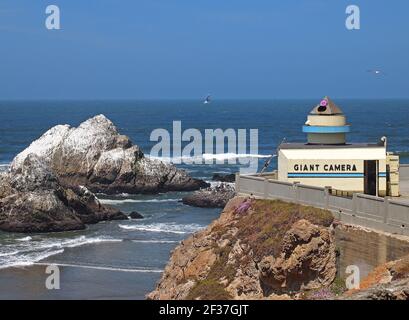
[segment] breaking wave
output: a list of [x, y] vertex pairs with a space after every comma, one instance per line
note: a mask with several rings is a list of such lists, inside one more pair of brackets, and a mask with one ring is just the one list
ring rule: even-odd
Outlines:
[[159, 223], [152, 223], [154, 224], [138, 225], [119, 225], [120, 228], [126, 230], [138, 231], [155, 232], [167, 233], [182, 234], [187, 234], [195, 232], [203, 229], [204, 227], [200, 225], [196, 224], [177, 224], [171, 223], [173, 224]]
[[177, 163], [184, 162], [200, 162], [204, 160], [211, 160], [222, 161], [235, 159], [254, 158], [268, 158], [272, 155], [254, 154], [244, 154], [230, 153], [212, 154], [206, 153], [199, 156], [191, 156], [169, 157], [147, 156], [151, 159], [161, 160], [161, 161], [170, 163], [177, 162]]
[[174, 243], [178, 243], [181, 241], [171, 240], [132, 240], [132, 242], [137, 243], [149, 243], [166, 244]]
[[89, 244], [93, 244], [105, 242], [121, 242], [121, 239], [114, 239], [106, 237], [92, 237], [88, 238], [84, 236], [80, 236], [72, 239], [56, 239], [34, 240], [30, 237], [21, 238], [15, 240], [19, 243], [8, 245], [4, 245], [0, 247], [0, 269], [22, 266], [29, 266], [35, 263], [57, 254], [63, 253], [65, 248], [73, 248]]
[[[105, 266], [87, 265], [79, 264], [57, 263], [52, 263], [52, 265], [54, 265], [64, 267], [69, 267], [87, 269], [99, 270], [104, 271], [127, 272], [148, 273], [162, 273], [163, 271], [162, 269], [158, 269], [138, 268], [125, 268], [117, 267]], [[47, 266], [51, 264], [41, 263], [33, 263], [36, 265], [42, 265]]]
[[158, 203], [175, 202], [179, 202], [182, 200], [180, 199], [150, 199], [146, 200], [134, 199], [99, 199], [100, 202], [106, 204], [112, 204], [131, 203]]
[[18, 241], [23, 242], [30, 241], [32, 240], [32, 237], [28, 236], [23, 238], [17, 239], [15, 240]]

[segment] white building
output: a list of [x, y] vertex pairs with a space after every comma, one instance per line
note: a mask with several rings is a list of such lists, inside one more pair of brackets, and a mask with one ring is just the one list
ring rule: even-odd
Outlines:
[[326, 96], [317, 106], [312, 109], [303, 128], [308, 137], [307, 143], [282, 143], [278, 149], [278, 180], [292, 182], [298, 182], [303, 184], [321, 187], [328, 187], [343, 192], [352, 193], [356, 192], [379, 196], [384, 196], [388, 195], [399, 196], [399, 178], [398, 174], [399, 158], [387, 152], [386, 147], [386, 137], [377, 143], [354, 144], [346, 142], [346, 134], [350, 132], [350, 127], [347, 123], [345, 116], [339, 107]]

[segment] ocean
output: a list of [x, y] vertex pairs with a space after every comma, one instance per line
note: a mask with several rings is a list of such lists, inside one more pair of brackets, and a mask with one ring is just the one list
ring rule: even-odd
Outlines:
[[[131, 195], [123, 194], [115, 196], [97, 195], [103, 202], [117, 207], [126, 212], [139, 211], [145, 218], [140, 220], [105, 222], [90, 226], [82, 231], [48, 234], [17, 234], [0, 232], [0, 299], [144, 299], [145, 295], [152, 290], [159, 279], [172, 251], [179, 242], [194, 232], [204, 228], [220, 215], [220, 209], [195, 208], [183, 205], [180, 201], [185, 193], [174, 192], [160, 195]], [[258, 129], [258, 150], [249, 157], [258, 161], [260, 169], [269, 156], [273, 154], [281, 141], [298, 142], [307, 140], [301, 129], [307, 114], [319, 100], [215, 100], [210, 104], [204, 105], [201, 100], [113, 101], [0, 101], [0, 170], [6, 170], [13, 157], [49, 128], [58, 124], [68, 124], [75, 126], [88, 118], [98, 114], [103, 114], [113, 121], [121, 133], [127, 135], [148, 155], [157, 141], [150, 141], [150, 134], [154, 129], [163, 128], [172, 133], [173, 121], [181, 121], [182, 131], [191, 128], [197, 129], [204, 135], [205, 129]], [[388, 149], [400, 155], [402, 163], [409, 163], [409, 100], [358, 100], [334, 99], [346, 115], [353, 129], [348, 138], [348, 142], [378, 142], [382, 136], [388, 136]], [[226, 162], [241, 156], [225, 150], [225, 154], [205, 155], [205, 159], [214, 158], [225, 163], [201, 164], [178, 164], [180, 168], [187, 170], [192, 176], [209, 181], [214, 173], [234, 173], [243, 165]], [[47, 290], [45, 286], [46, 277], [45, 267], [48, 263], [60, 265], [61, 285], [60, 290]], [[276, 168], [276, 159], [272, 160], [270, 170]]]

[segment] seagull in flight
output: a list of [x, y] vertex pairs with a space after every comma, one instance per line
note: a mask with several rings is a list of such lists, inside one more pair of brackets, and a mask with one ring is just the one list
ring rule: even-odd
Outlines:
[[386, 75], [382, 70], [376, 69], [370, 69], [372, 70], [367, 70], [368, 73], [371, 73], [375, 75]]
[[209, 104], [211, 101], [211, 97], [209, 94], [205, 99], [203, 103], [205, 104]]

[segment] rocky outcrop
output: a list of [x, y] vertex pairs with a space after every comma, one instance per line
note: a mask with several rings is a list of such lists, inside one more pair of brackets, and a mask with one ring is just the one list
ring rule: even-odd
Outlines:
[[28, 154], [18, 165], [13, 167], [11, 171], [0, 175], [0, 230], [14, 232], [51, 232], [84, 229], [86, 224], [106, 220], [127, 219], [126, 215], [115, 209], [101, 204], [95, 196], [86, 187], [80, 186], [67, 187], [62, 185], [57, 177], [49, 167], [46, 160], [34, 154]]
[[231, 199], [236, 195], [234, 186], [224, 183], [219, 184], [219, 185], [196, 191], [189, 195], [182, 198], [182, 202], [187, 205], [198, 207], [213, 208], [224, 208], [230, 199]]
[[296, 222], [286, 234], [283, 239], [281, 252], [278, 257], [269, 256], [264, 258], [259, 264], [261, 276], [261, 281], [273, 292], [293, 292], [317, 289], [324, 286], [330, 286], [336, 275], [335, 260], [336, 262], [335, 245], [332, 236], [329, 230], [315, 225], [304, 219]]
[[227, 174], [215, 173], [212, 178], [213, 181], [225, 182], [230, 183], [234, 183], [235, 181], [235, 174]]
[[103, 115], [98, 115], [82, 123], [76, 128], [65, 125], [57, 125], [46, 132], [26, 149], [16, 156], [11, 165], [11, 170], [15, 171], [19, 169], [28, 155], [32, 153], [45, 160], [46, 164], [56, 176], [61, 184], [69, 187], [83, 185], [93, 192], [98, 192], [110, 194], [117, 193], [153, 193], [171, 191], [190, 191], [210, 186], [203, 181], [191, 178], [185, 171], [179, 170], [173, 165], [145, 157], [141, 149], [132, 143], [128, 137], [120, 134], [112, 122]]
[[143, 215], [135, 211], [132, 212], [128, 215], [130, 219], [142, 219], [144, 218]]
[[288, 299], [304, 290], [315, 289], [329, 284], [334, 280], [336, 272], [336, 264], [334, 238], [329, 228], [333, 221], [332, 215], [328, 211], [276, 201], [247, 199], [236, 197], [229, 202], [223, 211], [220, 218], [213, 222], [208, 228], [193, 235], [181, 243], [174, 251], [160, 281], [155, 290], [148, 295], [148, 299]]

